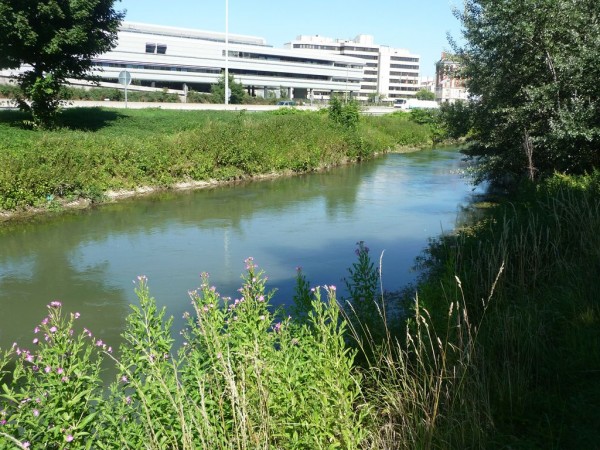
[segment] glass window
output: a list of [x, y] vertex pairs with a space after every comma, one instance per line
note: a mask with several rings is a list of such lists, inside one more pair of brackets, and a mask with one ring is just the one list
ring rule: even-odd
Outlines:
[[152, 43], [146, 43], [146, 47], [145, 52], [148, 53], [155, 53], [156, 49], [156, 44]]
[[156, 48], [157, 48], [156, 54], [166, 54], [167, 46], [164, 44], [158, 44]]

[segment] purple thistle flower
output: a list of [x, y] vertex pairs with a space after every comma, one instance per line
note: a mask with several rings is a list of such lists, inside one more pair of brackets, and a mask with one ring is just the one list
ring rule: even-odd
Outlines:
[[49, 331], [52, 333], [54, 333], [58, 330], [56, 326], [52, 326], [54, 327], [51, 327]]
[[39, 410], [35, 409], [33, 411], [33, 415], [34, 417], [38, 417], [39, 415]]
[[50, 366], [46, 366], [44, 370], [46, 373], [50, 373], [52, 369]]
[[74, 438], [73, 436], [69, 434], [69, 436], [68, 434], [65, 438], [65, 440], [68, 442], [72, 442]]
[[57, 308], [62, 306], [61, 302], [57, 301], [52, 301], [48, 306], [53, 308]]

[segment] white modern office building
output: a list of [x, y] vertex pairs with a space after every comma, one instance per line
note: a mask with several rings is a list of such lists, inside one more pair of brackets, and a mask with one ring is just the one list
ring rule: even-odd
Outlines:
[[[182, 91], [190, 89], [200, 92], [209, 92], [211, 85], [217, 83], [225, 68], [226, 34], [222, 33], [128, 22], [123, 22], [119, 30], [117, 46], [111, 51], [95, 58], [92, 74], [100, 77], [102, 81], [116, 83], [120, 72], [127, 70], [131, 75], [134, 84], [151, 87], [176, 89]], [[237, 82], [241, 82], [250, 94], [260, 96], [279, 95], [282, 89], [290, 98], [303, 99], [314, 99], [314, 93], [348, 92], [355, 93], [360, 90], [364, 64], [363, 60], [345, 55], [324, 53], [316, 51], [299, 53], [289, 49], [276, 49], [266, 43], [265, 38], [228, 34], [227, 39], [229, 72]], [[7, 70], [0, 75], [10, 76]]]
[[373, 36], [367, 35], [359, 35], [353, 40], [334, 39], [320, 36], [301, 35], [291, 42], [285, 44], [285, 48], [292, 50], [309, 54], [317, 51], [324, 53], [350, 56], [365, 61], [364, 75], [360, 83], [360, 88], [357, 94], [357, 98], [364, 101], [371, 100], [379, 96], [388, 101], [392, 102], [399, 98], [409, 98], [414, 97], [419, 88], [420, 57], [405, 49], [394, 48], [375, 44]]

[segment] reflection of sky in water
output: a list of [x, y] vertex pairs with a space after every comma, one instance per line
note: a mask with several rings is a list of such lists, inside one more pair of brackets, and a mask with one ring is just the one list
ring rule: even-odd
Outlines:
[[5, 278], [7, 279], [12, 277], [21, 276], [29, 278], [33, 275], [34, 261], [32, 257], [27, 257], [25, 258], [21, 258], [14, 260], [8, 261], [6, 264], [0, 265], [0, 283]]
[[[110, 316], [128, 311], [126, 304], [136, 301], [132, 281], [139, 275], [147, 275], [152, 295], [178, 319], [189, 306], [188, 290], [199, 286], [201, 272], [209, 272], [212, 282], [223, 295], [235, 297], [246, 257], [252, 256], [269, 278], [269, 287], [277, 287], [274, 304], [289, 303], [292, 296], [296, 266], [301, 266], [312, 285], [335, 284], [343, 291], [343, 279], [354, 259], [355, 242], [363, 239], [371, 249], [375, 261], [384, 250], [383, 265], [385, 289], [397, 289], [415, 278], [411, 268], [430, 237], [453, 228], [459, 204], [466, 201], [471, 190], [456, 173], [460, 158], [455, 152], [424, 152], [412, 155], [390, 155], [374, 162], [338, 169], [327, 173], [254, 183], [238, 187], [191, 192], [159, 198], [146, 198], [116, 206], [105, 207], [74, 220], [33, 230], [31, 239], [22, 240], [24, 258], [15, 248], [12, 259], [0, 258], [0, 308], [9, 304], [8, 295], [22, 297], [22, 301], [46, 305], [59, 293], [72, 302], [80, 288], [89, 313], [99, 320], [115, 322], [97, 325], [108, 332], [117, 332], [124, 319]], [[44, 252], [70, 270], [58, 271], [50, 280], [29, 286], [25, 280], [52, 269], [52, 261], [39, 262]], [[48, 234], [55, 240], [36, 247], [36, 232], [40, 241]], [[67, 234], [64, 245], [60, 244], [61, 231]], [[2, 321], [0, 317], [0, 345], [6, 345], [1, 335]], [[53, 290], [67, 282], [71, 288]], [[10, 286], [9, 278], [19, 279]]]

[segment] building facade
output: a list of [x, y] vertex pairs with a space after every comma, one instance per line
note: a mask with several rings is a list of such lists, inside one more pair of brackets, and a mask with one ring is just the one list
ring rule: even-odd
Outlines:
[[371, 101], [379, 97], [383, 100], [393, 102], [399, 98], [410, 98], [414, 97], [419, 88], [420, 57], [404, 49], [393, 48], [375, 44], [373, 36], [367, 35], [358, 35], [355, 39], [349, 40], [335, 39], [319, 36], [302, 35], [285, 45], [285, 48], [301, 53], [318, 52], [350, 56], [364, 61], [364, 72], [356, 98], [362, 101]]
[[[228, 50], [228, 72], [253, 95], [264, 96], [278, 96], [283, 89], [289, 98], [308, 99], [314, 97], [314, 91], [330, 93], [336, 91], [355, 93], [360, 92], [364, 64], [363, 60], [340, 54], [326, 53], [316, 51], [299, 53], [288, 49], [276, 49], [268, 45], [264, 38], [229, 34], [226, 41], [225, 33], [221, 33], [128, 22], [123, 22], [119, 29], [117, 46], [112, 50], [95, 58], [92, 74], [99, 77], [103, 82], [116, 83], [121, 72], [127, 70], [131, 75], [134, 85], [174, 89], [182, 91], [193, 89], [199, 92], [209, 92], [211, 85], [217, 83], [225, 70], [226, 58], [226, 45]], [[3, 71], [0, 75], [11, 76], [14, 72]]]
[[451, 57], [453, 56], [446, 53], [442, 53], [441, 58], [436, 64], [436, 86], [435, 90], [436, 96], [436, 100], [440, 103], [453, 103], [457, 101], [468, 101], [468, 92], [465, 85], [465, 81], [460, 75], [460, 63]]

